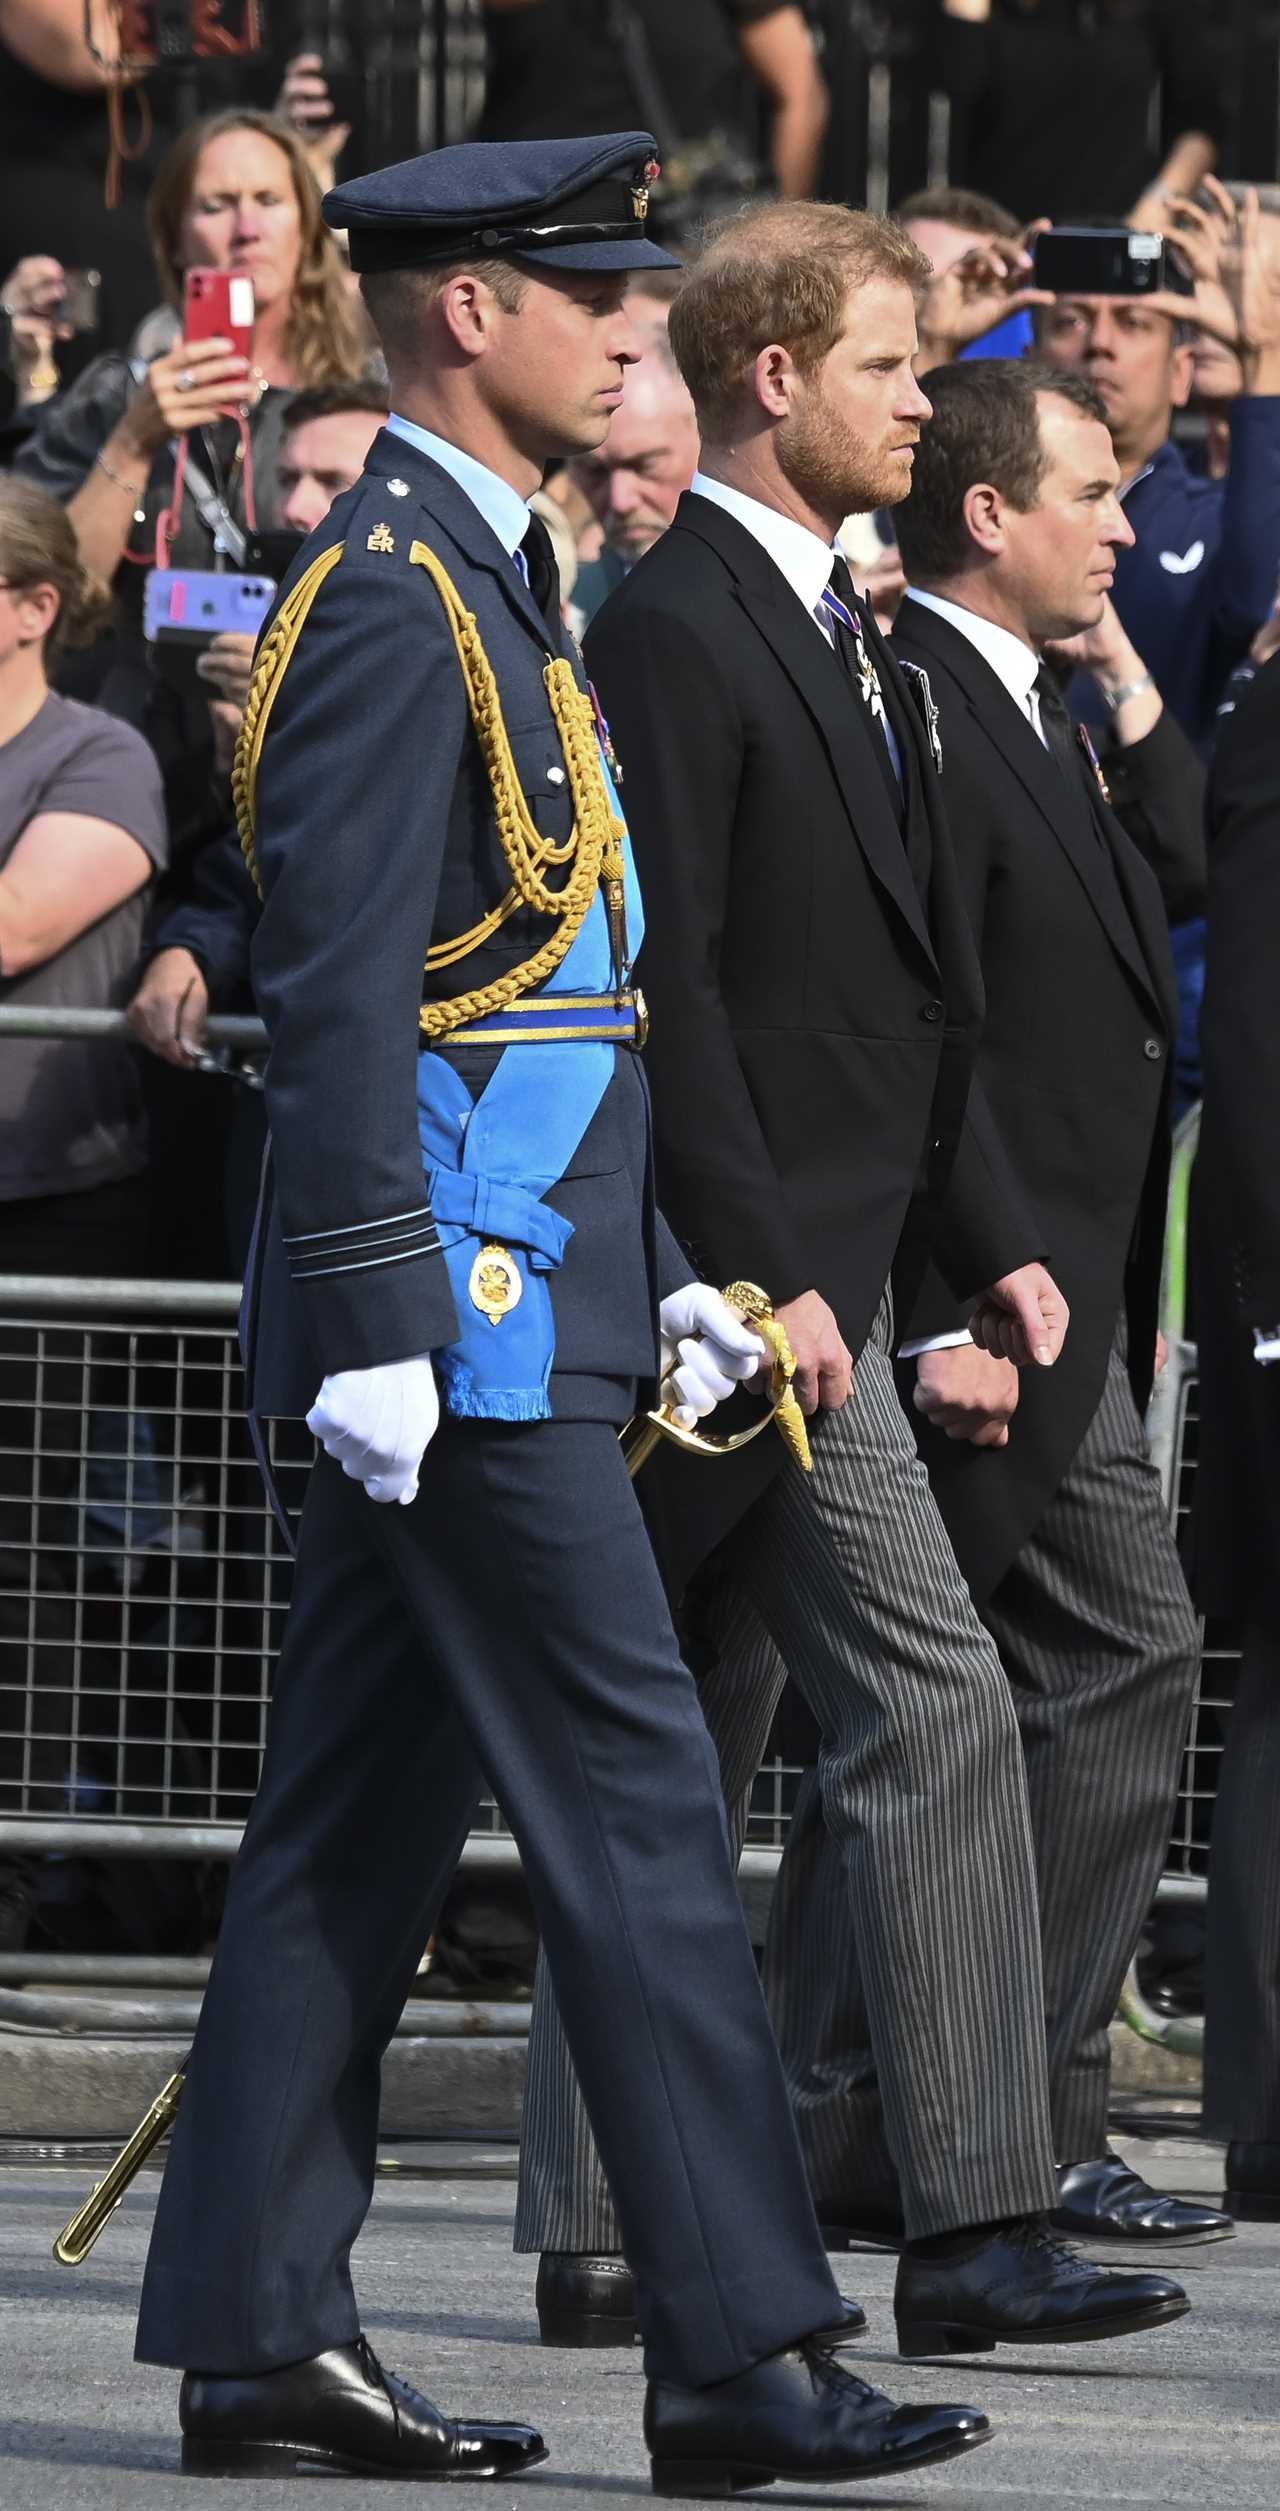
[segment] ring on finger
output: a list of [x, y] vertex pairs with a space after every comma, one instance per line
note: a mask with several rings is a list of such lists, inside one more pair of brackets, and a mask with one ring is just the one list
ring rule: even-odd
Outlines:
[[177, 389], [184, 394], [192, 389], [194, 381], [192, 370], [185, 368], [178, 373], [176, 380]]

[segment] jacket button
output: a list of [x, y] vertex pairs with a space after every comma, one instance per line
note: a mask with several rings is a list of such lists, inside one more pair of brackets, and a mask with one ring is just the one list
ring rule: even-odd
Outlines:
[[1154, 1062], [1162, 1059], [1164, 1050], [1161, 1044], [1157, 1039], [1150, 1037], [1144, 1041], [1144, 1054], [1148, 1060]]
[[936, 1023], [944, 1017], [944, 1005], [940, 1000], [934, 999], [925, 1003], [922, 1007], [920, 1016], [927, 1022]]

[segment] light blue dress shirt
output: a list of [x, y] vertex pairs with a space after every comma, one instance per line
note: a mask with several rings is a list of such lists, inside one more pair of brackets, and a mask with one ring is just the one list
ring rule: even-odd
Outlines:
[[393, 412], [386, 423], [388, 431], [414, 446], [450, 475], [472, 502], [513, 560], [530, 525], [530, 506], [508, 482], [453, 443]]

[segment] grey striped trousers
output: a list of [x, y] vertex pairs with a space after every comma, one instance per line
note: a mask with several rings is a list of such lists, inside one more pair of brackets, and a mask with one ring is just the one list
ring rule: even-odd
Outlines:
[[[1063, 2163], [1099, 2156], [1105, 2150], [1110, 2070], [1109, 2023], [1162, 1867], [1199, 1651], [1198, 1629], [1118, 1340], [1095, 1416], [1054, 1500], [983, 1612], [1004, 1665], [1022, 1736], [1037, 1862], [1055, 2155]], [[764, 1978], [814, 2190], [821, 2200], [856, 2204], [879, 2148], [878, 2095], [849, 1904], [837, 1852], [825, 1830], [818, 1784], [809, 1781], [793, 1820], [773, 1902]]]
[[[1017, 1723], [998, 1654], [972, 1607], [896, 1394], [892, 1369], [892, 1310], [886, 1295], [848, 1406], [814, 1421], [814, 1475], [783, 1471], [721, 1551], [720, 1660], [699, 1691], [719, 1760], [736, 1845], [787, 1667], [827, 1739], [821, 1781], [826, 1822], [838, 1848], [862, 1970], [879, 2087], [863, 2185], [901, 2190], [912, 2237], [1047, 2208], [1055, 2201], [1032, 1838]], [[532, 2017], [515, 2247], [606, 2252], [620, 2247], [615, 2218], [544, 1972], [540, 1969]], [[773, 1644], [743, 1646], [759, 1620]]]

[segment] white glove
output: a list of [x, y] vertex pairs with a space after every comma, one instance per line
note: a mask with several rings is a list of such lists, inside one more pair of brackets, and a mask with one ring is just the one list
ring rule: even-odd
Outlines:
[[308, 1427], [349, 1477], [361, 1481], [371, 1500], [409, 1505], [417, 1495], [419, 1467], [440, 1419], [438, 1389], [430, 1356], [425, 1354], [394, 1362], [327, 1376], [307, 1417]]
[[663, 1300], [659, 1309], [662, 1378], [677, 1399], [674, 1418], [687, 1429], [710, 1413], [740, 1385], [755, 1376], [769, 1356], [767, 1347], [720, 1294], [701, 1282], [694, 1282]]

